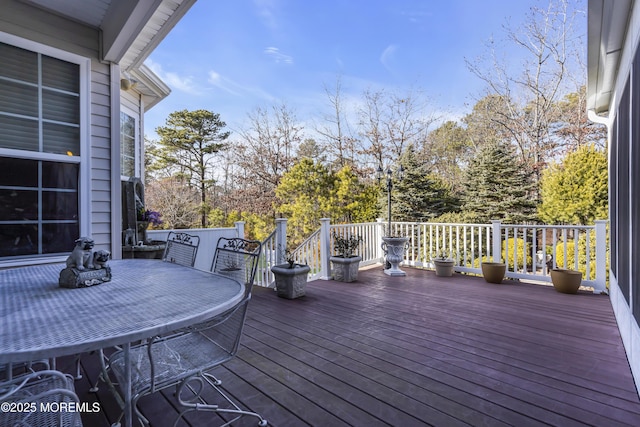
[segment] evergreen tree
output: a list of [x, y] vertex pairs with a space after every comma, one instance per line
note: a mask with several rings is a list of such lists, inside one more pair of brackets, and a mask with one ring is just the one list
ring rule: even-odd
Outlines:
[[166, 121], [166, 126], [157, 127], [156, 132], [160, 137], [159, 148], [150, 153], [156, 158], [152, 168], [157, 169], [165, 168], [172, 170], [174, 175], [186, 178], [189, 183], [199, 190], [201, 209], [201, 226], [206, 228], [208, 211], [207, 198], [207, 193], [213, 184], [211, 165], [212, 155], [226, 147], [224, 141], [229, 137], [230, 132], [222, 130], [227, 126], [225, 122], [221, 120], [219, 114], [204, 110], [197, 110], [193, 111], [183, 110], [171, 113]]
[[278, 186], [275, 191], [276, 196], [280, 203], [278, 210], [284, 217], [288, 218], [288, 234], [294, 246], [302, 242], [304, 238], [308, 236], [319, 227], [320, 219], [324, 217], [330, 217], [335, 203], [334, 184], [335, 178], [326, 167], [308, 158], [303, 158], [283, 175]]
[[543, 174], [541, 186], [542, 201], [538, 211], [541, 220], [548, 223], [592, 224], [595, 219], [608, 218], [608, 175], [607, 156], [605, 152], [596, 148], [592, 145], [587, 145], [568, 155], [562, 164], [552, 164]]
[[[393, 184], [394, 188], [392, 194], [392, 219], [399, 221], [427, 221], [448, 211], [454, 211], [458, 209], [458, 205], [440, 180], [432, 175], [427, 164], [420, 159], [411, 145], [401, 157], [400, 162], [404, 171], [404, 178], [400, 180], [394, 180]], [[386, 207], [386, 198], [384, 204]]]
[[474, 158], [470, 162], [466, 173], [465, 192], [463, 199], [463, 210], [468, 211], [476, 216], [480, 222], [488, 222], [494, 218], [509, 223], [526, 223], [535, 219], [535, 206], [532, 196], [534, 186], [531, 180], [531, 175], [509, 146], [500, 142], [491, 142], [481, 147]]
[[327, 167], [308, 158], [303, 158], [284, 174], [275, 192], [279, 203], [278, 212], [288, 219], [288, 233], [294, 246], [320, 227], [320, 218], [330, 218], [333, 223], [367, 222], [375, 219], [378, 213], [376, 204], [377, 188], [373, 186], [366, 186], [360, 182], [349, 166], [344, 167], [336, 173], [331, 172]]
[[375, 221], [379, 215], [378, 202], [379, 188], [374, 185], [366, 185], [359, 180], [358, 177], [351, 167], [346, 165], [335, 174], [335, 188], [336, 206], [332, 213], [332, 222], [343, 223], [349, 223], [368, 222]]

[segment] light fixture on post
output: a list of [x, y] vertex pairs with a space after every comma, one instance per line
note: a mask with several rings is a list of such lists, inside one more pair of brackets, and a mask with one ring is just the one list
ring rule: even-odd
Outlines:
[[[385, 274], [392, 276], [404, 276], [407, 274], [398, 268], [404, 257], [404, 252], [408, 247], [408, 237], [400, 236], [392, 236], [391, 229], [392, 224], [391, 193], [393, 189], [393, 172], [389, 166], [385, 172], [380, 165], [377, 171], [378, 184], [380, 184], [383, 178], [386, 174], [387, 201], [388, 205], [388, 219], [387, 236], [383, 236], [382, 248], [386, 256]], [[396, 177], [399, 182], [404, 178], [404, 170], [401, 164], [396, 171]]]
[[[388, 211], [388, 225], [387, 234], [391, 235], [391, 195], [393, 187], [393, 175], [391, 167], [387, 167], [386, 172], [383, 172], [382, 166], [378, 166], [377, 175], [379, 185], [386, 174], [386, 180]], [[404, 177], [404, 170], [401, 164], [396, 171], [396, 177], [398, 181], [402, 181]]]

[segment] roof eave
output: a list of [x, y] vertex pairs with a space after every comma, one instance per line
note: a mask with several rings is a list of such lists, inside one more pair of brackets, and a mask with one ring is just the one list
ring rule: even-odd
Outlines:
[[143, 64], [130, 72], [131, 76], [138, 82], [137, 89], [143, 96], [145, 112], [167, 97], [171, 93], [171, 89], [148, 67]]
[[616, 80], [632, 5], [632, 0], [589, 0], [588, 7], [588, 41], [587, 64], [588, 70], [587, 93], [587, 110], [598, 116], [609, 113], [612, 94], [615, 88]]

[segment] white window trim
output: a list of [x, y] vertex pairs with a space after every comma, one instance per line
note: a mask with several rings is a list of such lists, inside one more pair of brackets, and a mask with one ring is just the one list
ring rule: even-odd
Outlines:
[[[134, 152], [134, 177], [141, 178], [142, 164], [142, 156], [141, 145], [140, 130], [141, 122], [140, 117], [140, 113], [133, 110], [121, 104], [120, 107], [120, 112], [124, 113], [133, 118], [134, 120], [134, 137], [135, 141]], [[131, 177], [121, 174], [121, 181], [127, 181]], [[120, 156], [117, 161], [120, 163]], [[121, 173], [121, 165], [119, 171]], [[122, 143], [120, 140], [120, 144]]]
[[[4, 156], [29, 159], [61, 161], [80, 163], [79, 190], [79, 228], [81, 236], [90, 236], [92, 231], [91, 204], [91, 172], [90, 104], [91, 82], [91, 62], [89, 58], [3, 32], [0, 32], [0, 42], [1, 42], [79, 65], [80, 119], [80, 156], [73, 159], [63, 155], [0, 148], [0, 154]], [[7, 264], [16, 265], [37, 263], [39, 259], [49, 262], [55, 257], [43, 255], [42, 256], [29, 258], [22, 262], [18, 260], [10, 260], [0, 262], [0, 266]]]

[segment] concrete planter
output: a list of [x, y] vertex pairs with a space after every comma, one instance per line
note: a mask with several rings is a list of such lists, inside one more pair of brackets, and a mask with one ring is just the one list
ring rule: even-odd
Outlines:
[[454, 259], [433, 259], [433, 264], [434, 262], [436, 276], [445, 277], [452, 277], [454, 270]]
[[277, 293], [278, 296], [289, 299], [293, 299], [301, 297], [305, 295], [306, 289], [307, 278], [310, 268], [308, 265], [304, 265], [294, 264], [294, 268], [290, 268], [288, 264], [282, 264], [271, 267], [271, 271], [274, 273]]
[[564, 269], [552, 269], [550, 273], [553, 285], [556, 290], [561, 293], [576, 294], [581, 284], [582, 277], [582, 273], [579, 271]]
[[505, 276], [506, 270], [506, 263], [488, 262], [482, 262], [481, 267], [483, 276], [486, 282], [490, 283], [501, 284]]
[[357, 280], [358, 271], [359, 269], [359, 264], [362, 259], [362, 256], [343, 257], [331, 256], [330, 260], [332, 264], [332, 275], [334, 280], [344, 282], [352, 282]]
[[384, 270], [384, 273], [391, 276], [406, 276], [406, 273], [398, 267], [404, 258], [404, 253], [408, 245], [408, 237], [382, 237], [383, 242], [382, 244], [382, 248], [386, 256], [386, 261], [390, 264], [390, 268]]

